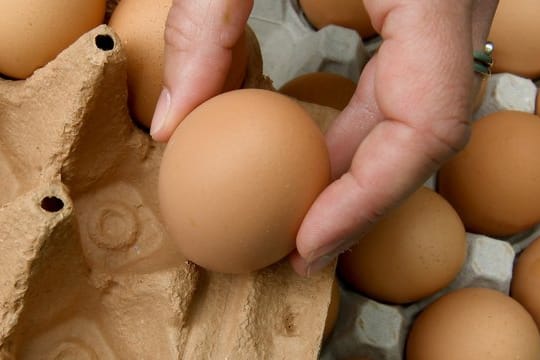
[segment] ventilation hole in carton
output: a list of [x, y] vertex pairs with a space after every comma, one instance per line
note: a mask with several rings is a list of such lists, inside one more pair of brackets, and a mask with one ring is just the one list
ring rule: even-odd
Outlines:
[[98, 48], [105, 51], [109, 51], [113, 49], [115, 45], [114, 39], [109, 35], [105, 34], [100, 34], [95, 37], [95, 43]]
[[64, 202], [60, 199], [56, 197], [52, 196], [47, 196], [49, 197], [45, 197], [41, 200], [41, 204], [40, 204], [42, 209], [48, 212], [57, 212], [63, 209], [64, 206]]

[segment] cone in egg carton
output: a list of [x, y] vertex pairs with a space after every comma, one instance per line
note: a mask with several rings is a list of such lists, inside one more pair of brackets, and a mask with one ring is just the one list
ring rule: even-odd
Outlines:
[[[159, 169], [165, 146], [156, 142], [132, 120], [128, 106], [128, 62], [121, 40], [111, 28], [102, 25], [87, 32], [53, 59], [24, 80], [0, 79], [0, 177], [3, 190], [0, 195], [0, 353], [3, 358], [88, 358], [111, 359], [153, 358], [166, 359], [238, 359], [283, 358], [315, 359], [318, 355], [334, 277], [332, 268], [306, 279], [295, 275], [286, 260], [252, 272], [233, 275], [205, 270], [184, 258], [172, 241], [164, 225], [158, 199]], [[256, 41], [248, 29], [249, 56], [244, 87], [271, 88], [271, 81], [261, 74], [262, 64]], [[321, 124], [328, 124], [336, 111], [315, 105], [303, 104]]]

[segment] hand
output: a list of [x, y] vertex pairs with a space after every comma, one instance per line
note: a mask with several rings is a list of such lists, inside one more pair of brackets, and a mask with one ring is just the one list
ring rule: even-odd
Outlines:
[[[333, 123], [326, 136], [330, 154], [334, 181], [322, 192], [305, 217], [297, 237], [297, 251], [291, 255], [291, 263], [299, 274], [308, 275], [322, 269], [341, 252], [351, 247], [372, 224], [416, 189], [445, 161], [465, 145], [468, 137], [474, 77], [472, 71], [472, 50], [483, 48], [498, 0], [460, 0], [451, 2], [444, 0], [363, 0], [374, 26], [384, 40], [376, 56], [371, 59], [362, 73], [356, 92], [348, 106]], [[206, 1], [175, 0], [169, 16], [166, 39], [164, 91], [160, 97], [150, 132], [155, 140], [166, 141], [181, 120], [198, 105], [218, 93], [223, 86], [231, 58], [231, 49], [241, 35], [254, 1], [238, 0]]]

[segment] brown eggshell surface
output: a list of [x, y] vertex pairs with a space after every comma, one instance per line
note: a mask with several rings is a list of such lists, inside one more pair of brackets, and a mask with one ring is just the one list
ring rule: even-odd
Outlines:
[[0, 0], [0, 73], [16, 79], [23, 79], [28, 77], [37, 69], [45, 65], [56, 57], [59, 53], [70, 45], [83, 34], [102, 23], [105, 14], [106, 0], [44, 0], [40, 1], [30, 0]]
[[170, 235], [186, 258], [210, 270], [228, 273], [245, 273], [267, 266], [281, 259], [295, 248], [295, 237], [302, 220], [315, 198], [329, 182], [330, 170], [328, 151], [321, 132], [310, 117], [297, 103], [283, 95], [265, 90], [247, 89], [228, 92], [213, 98], [199, 106], [180, 124], [167, 145], [160, 170], [159, 191], [160, 207]]
[[407, 303], [418, 300], [432, 294], [448, 285], [460, 271], [466, 255], [466, 243], [464, 226], [453, 208], [440, 196], [430, 189], [422, 187], [405, 201], [402, 205], [392, 211], [369, 231], [352, 250], [341, 255], [338, 264], [339, 274], [351, 287], [377, 300], [392, 303]]
[[302, 75], [296, 78], [291, 80], [282, 86], [279, 90], [282, 93], [302, 101], [318, 104], [334, 108], [338, 110], [343, 110], [347, 105], [355, 92], [356, 84], [349, 79], [336, 74], [320, 72], [315, 72]]
[[488, 39], [493, 42], [495, 46], [493, 55], [494, 59], [493, 72], [508, 72], [533, 79], [540, 77], [540, 1], [536, 0], [500, 0], [497, 8]]
[[[128, 78], [129, 102], [131, 113], [135, 119], [146, 127], [150, 127], [155, 107], [163, 86], [164, 56], [165, 47], [164, 38], [165, 26], [172, 0], [122, 0], [112, 14], [109, 24], [120, 37], [128, 59]], [[247, 61], [247, 49], [245, 34], [233, 49], [233, 58], [229, 77], [225, 80], [224, 89], [231, 90], [240, 87], [244, 78]]]
[[533, 317], [538, 327], [540, 328], [540, 238], [538, 238], [530, 245], [529, 245], [519, 257], [515, 267], [511, 285], [511, 296], [523, 305]]
[[501, 111], [484, 117], [473, 124], [471, 138], [465, 149], [441, 168], [438, 178], [438, 190], [454, 207], [460, 215], [467, 229], [471, 232], [484, 234], [496, 237], [506, 236], [526, 230], [540, 221], [540, 198], [540, 118], [532, 114], [514, 111]]
[[507, 360], [511, 359], [530, 360], [540, 359], [540, 335], [530, 314], [516, 301], [510, 297], [491, 289], [477, 288], [466, 288], [455, 291], [443, 296], [426, 308], [414, 322], [407, 341], [406, 354], [407, 360], [478, 360], [482, 359], [497, 360]]
[[315, 28], [319, 29], [328, 25], [336, 25], [356, 30], [360, 35], [363, 40], [376, 35], [376, 31], [372, 27], [370, 19], [362, 0], [299, 0], [300, 4], [308, 20]]

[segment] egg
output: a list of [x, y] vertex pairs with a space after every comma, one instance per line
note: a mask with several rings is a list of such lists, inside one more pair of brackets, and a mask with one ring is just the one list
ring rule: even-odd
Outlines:
[[323, 332], [323, 343], [329, 338], [332, 333], [338, 319], [339, 312], [340, 306], [340, 298], [341, 300], [339, 284], [337, 279], [335, 279], [332, 285], [331, 296], [331, 300], [328, 309], [327, 316]]
[[300, 0], [299, 3], [307, 19], [315, 28], [319, 29], [328, 25], [336, 25], [356, 30], [363, 40], [372, 37], [376, 34], [362, 0]]
[[422, 187], [374, 226], [367, 234], [360, 238], [358, 243], [352, 250], [341, 255], [338, 262], [339, 275], [354, 289], [382, 302], [400, 304], [413, 302], [433, 294], [448, 285], [460, 271], [466, 256], [466, 240], [464, 226], [454, 209], [439, 195], [430, 189]]
[[540, 202], [532, 199], [540, 199], [540, 118], [532, 114], [514, 111], [501, 111], [489, 115], [476, 121], [472, 126], [472, 135], [466, 148], [442, 167], [438, 175], [438, 190], [452, 205], [460, 215], [466, 227], [470, 232], [479, 233], [495, 237], [503, 237], [523, 231], [540, 222]]
[[484, 360], [507, 360], [511, 359], [530, 360], [540, 359], [540, 335], [530, 314], [517, 302], [510, 297], [492, 289], [478, 288], [465, 288], [447, 294], [440, 298], [425, 309], [414, 322], [408, 336], [406, 348], [406, 360]]
[[73, 0], [69, 1], [61, 0], [0, 0], [0, 73], [6, 76], [17, 79], [24, 79], [28, 77], [37, 69], [45, 65], [52, 60], [63, 50], [68, 47], [83, 34], [102, 23], [105, 15], [106, 0]]
[[515, 266], [511, 284], [511, 296], [523, 305], [533, 317], [538, 327], [540, 328], [540, 236], [525, 249], [518, 258]]
[[330, 181], [330, 168], [328, 151], [322, 133], [304, 109], [288, 97], [268, 90], [245, 89], [224, 93], [205, 102], [188, 115], [173, 134], [167, 146], [162, 160], [159, 178], [159, 198], [162, 215], [169, 235], [185, 258], [209, 270], [227, 273], [245, 273], [263, 268], [283, 258], [295, 248], [295, 238], [301, 222], [314, 200]]
[[[109, 24], [119, 36], [127, 56], [128, 88], [128, 99], [130, 111], [135, 120], [146, 128], [150, 128], [155, 107], [163, 86], [164, 56], [165, 47], [164, 36], [165, 27], [172, 0], [122, 0], [112, 14]], [[233, 48], [231, 68], [222, 90], [227, 91], [241, 87], [245, 74], [247, 63], [247, 48], [245, 33]]]
[[303, 101], [331, 107], [342, 111], [347, 105], [355, 92], [356, 84], [349, 79], [337, 74], [320, 72], [314, 72], [302, 75], [289, 81], [280, 88], [279, 92], [297, 99]]
[[540, 78], [540, 1], [536, 0], [500, 0], [494, 17], [488, 39], [494, 43], [495, 47], [493, 55], [494, 61], [493, 72], [508, 72], [525, 77], [532, 78]]

